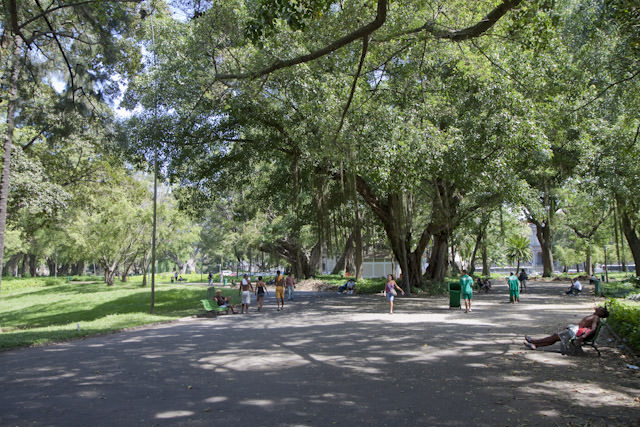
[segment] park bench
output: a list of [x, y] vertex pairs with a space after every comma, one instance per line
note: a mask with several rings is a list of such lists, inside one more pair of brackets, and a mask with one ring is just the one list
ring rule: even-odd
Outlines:
[[596, 342], [603, 326], [605, 322], [601, 319], [598, 324], [594, 333], [587, 338], [583, 340], [581, 345], [578, 345], [577, 338], [573, 338], [569, 340], [569, 343], [577, 348], [581, 347], [585, 345], [589, 345], [597, 351], [598, 357], [601, 357], [601, 353], [597, 346]]
[[202, 303], [204, 308], [207, 312], [207, 313], [211, 313], [215, 314], [224, 313], [228, 314], [230, 307], [224, 307], [218, 306], [216, 302], [212, 300], [204, 299], [202, 299], [201, 302]]

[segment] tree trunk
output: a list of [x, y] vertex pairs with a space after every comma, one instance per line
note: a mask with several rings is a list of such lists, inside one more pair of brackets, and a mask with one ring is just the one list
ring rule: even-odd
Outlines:
[[621, 223], [623, 232], [626, 238], [633, 257], [636, 268], [635, 269], [635, 275], [640, 278], [640, 238], [637, 233], [635, 228], [632, 223], [626, 211], [622, 210], [621, 215]]
[[331, 273], [332, 274], [340, 274], [344, 275], [348, 259], [353, 257], [353, 243], [354, 237], [352, 232], [348, 237], [345, 243], [344, 249], [342, 254], [337, 261], [335, 266]]
[[543, 277], [551, 277], [553, 273], [553, 255], [552, 251], [553, 237], [548, 223], [543, 226], [540, 224], [536, 224], [536, 234], [540, 244], [543, 264]]
[[433, 236], [433, 245], [430, 258], [429, 259], [429, 265], [425, 273], [425, 278], [435, 282], [444, 282], [447, 273], [448, 259], [448, 231], [441, 231], [441, 232]]
[[486, 242], [486, 235], [483, 239], [481, 252], [482, 260], [482, 275], [485, 276], [490, 276], [491, 272], [490, 273], [490, 268], [488, 256], [488, 250]]
[[363, 249], [361, 227], [361, 223], [357, 197], [355, 201], [354, 218], [354, 231], [353, 229], [355, 247], [354, 260], [354, 269], [356, 280], [362, 279], [363, 269]]
[[31, 277], [36, 277], [37, 271], [37, 260], [36, 255], [32, 254], [28, 254], [29, 260], [29, 269]]
[[477, 235], [474, 247], [467, 271], [470, 276], [474, 274], [475, 272], [475, 264], [476, 260], [477, 250], [481, 247], [483, 239], [484, 231], [482, 225], [479, 229], [478, 235]]
[[109, 286], [113, 286], [114, 284], [115, 274], [116, 272], [107, 267], [104, 268], [105, 283]]
[[15, 277], [16, 276], [18, 275], [18, 271], [19, 265], [22, 255], [23, 254], [13, 254], [7, 262], [6, 267], [6, 273]]
[[587, 250], [585, 265], [585, 270], [588, 276], [590, 276], [593, 274], [592, 265], [592, 247], [588, 245]]
[[319, 240], [316, 244], [311, 251], [310, 262], [309, 260], [311, 274], [314, 275], [321, 271], [322, 254], [323, 250], [322, 249], [322, 240]]
[[8, 92], [6, 98], [8, 102], [7, 106], [6, 129], [3, 157], [3, 166], [2, 173], [0, 177], [0, 293], [1, 287], [4, 247], [7, 213], [7, 204], [10, 181], [10, 167], [15, 125], [15, 118], [18, 100], [18, 84], [21, 67], [22, 38], [17, 35], [13, 34], [14, 47], [11, 59], [10, 73], [8, 85]]

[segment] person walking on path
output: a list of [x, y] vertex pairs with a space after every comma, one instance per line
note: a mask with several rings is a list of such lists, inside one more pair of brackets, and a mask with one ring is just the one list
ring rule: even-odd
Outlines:
[[393, 275], [389, 274], [387, 277], [387, 281], [385, 285], [384, 293], [386, 297], [387, 301], [389, 301], [390, 305], [390, 314], [393, 314], [394, 300], [397, 295], [396, 289], [400, 291], [404, 296], [404, 292], [397, 284], [393, 279]]
[[212, 286], [213, 280], [213, 273], [210, 271], [208, 274], [208, 286]]
[[267, 287], [263, 280], [262, 276], [258, 276], [258, 281], [256, 284], [256, 289], [255, 293], [257, 298], [258, 311], [262, 310], [265, 294], [266, 293], [268, 293]]
[[287, 300], [292, 301], [294, 300], [294, 294], [295, 282], [292, 276], [291, 272], [288, 272], [285, 281], [285, 285], [287, 297]]
[[464, 268], [462, 271], [462, 277], [460, 278], [461, 294], [465, 304], [465, 313], [472, 312], [471, 306], [471, 302], [473, 295], [473, 279], [468, 275], [466, 270]]
[[518, 279], [520, 283], [520, 292], [522, 293], [526, 293], [526, 284], [528, 277], [528, 276], [524, 269], [521, 269], [521, 271], [518, 277]]
[[242, 305], [241, 307], [242, 313], [245, 313], [245, 308], [247, 313], [249, 313], [249, 308], [251, 301], [251, 294], [253, 291], [253, 287], [249, 278], [248, 274], [244, 274], [240, 287], [239, 291], [241, 298]]
[[519, 303], [519, 290], [520, 282], [513, 271], [507, 279], [507, 281], [509, 288], [509, 292], [510, 302], [515, 304]]
[[276, 276], [274, 280], [275, 284], [275, 293], [277, 304], [277, 311], [284, 309], [284, 285], [285, 280], [278, 269]]

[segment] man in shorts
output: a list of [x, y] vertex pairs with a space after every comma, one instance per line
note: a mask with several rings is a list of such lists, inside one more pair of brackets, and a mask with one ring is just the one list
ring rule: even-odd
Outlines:
[[241, 312], [245, 314], [245, 309], [246, 307], [246, 313], [250, 312], [249, 311], [249, 307], [251, 302], [251, 294], [253, 291], [253, 287], [249, 278], [248, 274], [244, 274], [240, 287], [239, 292], [241, 296], [241, 300], [242, 304]]
[[292, 301], [294, 300], [294, 294], [295, 282], [291, 272], [288, 272], [285, 281], [285, 288], [287, 296], [287, 300]]
[[277, 311], [284, 309], [284, 292], [285, 280], [278, 269], [276, 276], [274, 280], [275, 284], [275, 293], [277, 304]]
[[230, 301], [230, 297], [224, 297], [222, 294], [221, 290], [216, 290], [216, 294], [215, 298], [216, 302], [219, 307], [228, 308], [232, 311], [233, 314], [236, 314], [235, 310], [233, 306]]
[[465, 313], [471, 312], [471, 302], [473, 295], [473, 280], [467, 273], [467, 271], [463, 269], [462, 272], [462, 276], [460, 280], [461, 292], [462, 299], [464, 300], [465, 306]]
[[[606, 307], [596, 307], [594, 313], [583, 318], [578, 325], [571, 325], [561, 332], [561, 334], [566, 335], [570, 338], [576, 338], [579, 344], [585, 339], [589, 338], [595, 331], [600, 320], [609, 316], [609, 313]], [[525, 341], [523, 344], [530, 349], [534, 350], [538, 347], [550, 346], [551, 345], [562, 340], [562, 338], [558, 332], [551, 335], [540, 339], [534, 339], [525, 335]]]

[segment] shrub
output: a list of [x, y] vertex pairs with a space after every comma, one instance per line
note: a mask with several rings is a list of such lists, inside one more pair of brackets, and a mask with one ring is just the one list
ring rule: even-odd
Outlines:
[[610, 314], [608, 319], [608, 323], [622, 338], [626, 339], [629, 345], [637, 351], [640, 350], [640, 303], [615, 299], [610, 299], [607, 304]]
[[45, 283], [46, 286], [54, 286], [59, 285], [63, 283], [60, 279], [52, 278], [47, 278], [44, 283]]

